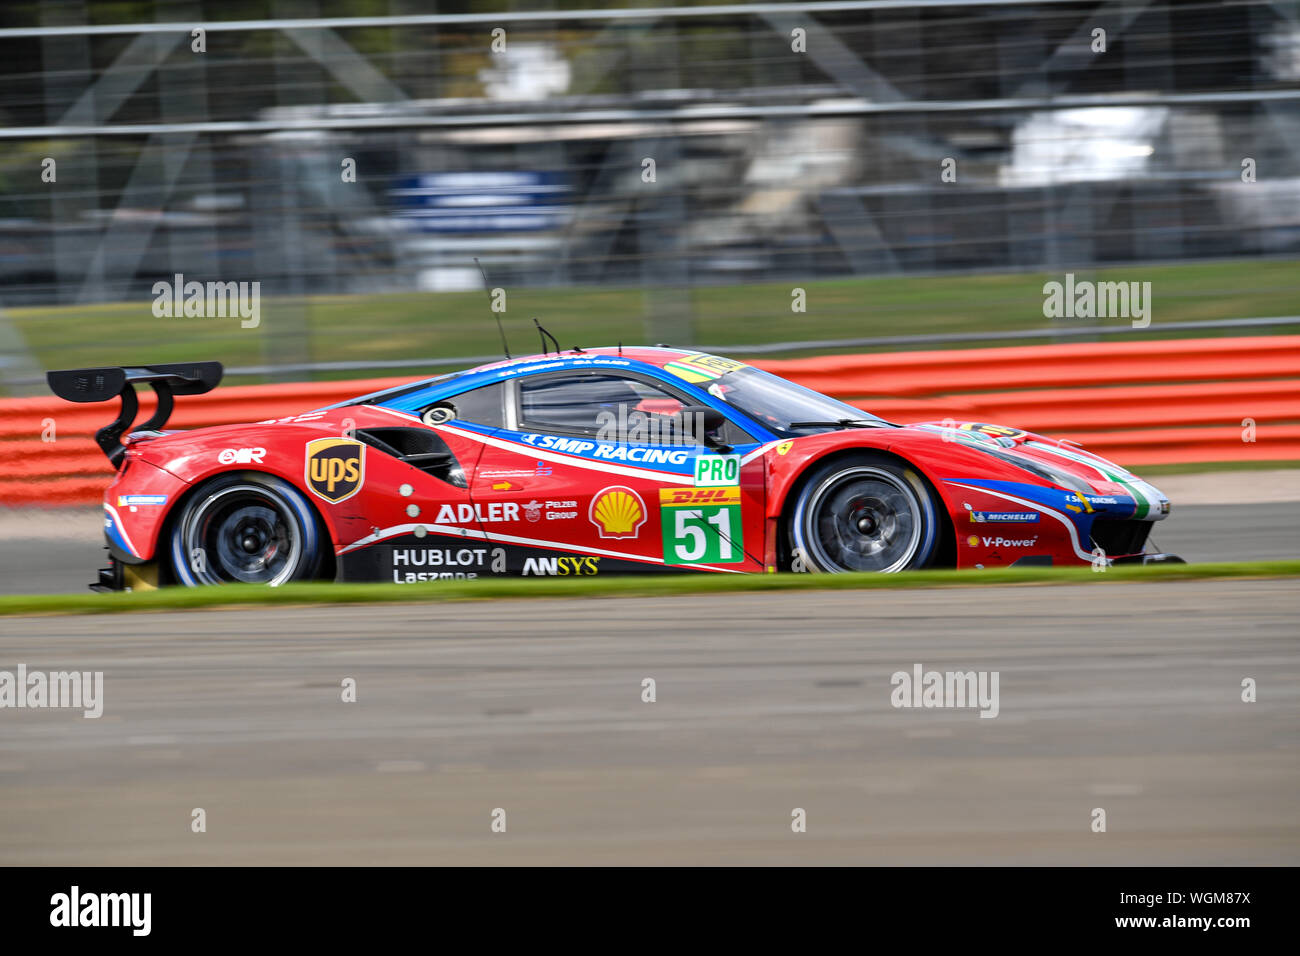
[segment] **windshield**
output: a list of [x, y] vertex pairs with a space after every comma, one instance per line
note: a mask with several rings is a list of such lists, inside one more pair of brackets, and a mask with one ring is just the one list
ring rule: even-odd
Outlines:
[[888, 425], [883, 420], [862, 410], [755, 368], [748, 367], [727, 373], [709, 384], [706, 390], [712, 395], [739, 410], [775, 433], [791, 437], [833, 430], [843, 426], [836, 424], [843, 419]]

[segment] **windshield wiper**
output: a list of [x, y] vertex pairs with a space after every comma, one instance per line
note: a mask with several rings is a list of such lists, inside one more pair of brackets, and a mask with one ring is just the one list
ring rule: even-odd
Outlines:
[[879, 427], [880, 422], [862, 419], [849, 419], [845, 418], [832, 421], [805, 421], [789, 423], [788, 428], [815, 427], [839, 427], [862, 428]]

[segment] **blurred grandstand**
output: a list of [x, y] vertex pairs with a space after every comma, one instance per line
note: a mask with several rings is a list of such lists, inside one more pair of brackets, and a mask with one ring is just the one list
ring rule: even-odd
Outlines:
[[[687, 290], [715, 285], [973, 273], [1061, 273], [1138, 264], [1300, 258], [1300, 14], [1295, 3], [1116, 0], [1109, 2], [853, 2], [582, 8], [582, 4], [293, 0], [246, 2], [53, 0], [0, 7], [0, 340], [6, 380], [26, 383], [45, 361], [5, 309], [148, 301], [155, 280], [261, 280], [263, 297], [300, 303], [305, 297], [478, 289], [477, 255], [497, 285], [513, 289], [643, 288], [648, 338], [700, 343]], [[308, 373], [320, 352], [285, 344], [311, 335], [312, 309], [281, 307], [260, 359]], [[56, 182], [41, 179], [43, 159], [57, 160]]]

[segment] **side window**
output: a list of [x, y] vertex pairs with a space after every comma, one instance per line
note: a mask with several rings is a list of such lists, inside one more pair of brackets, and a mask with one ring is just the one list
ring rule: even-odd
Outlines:
[[675, 417], [684, 406], [683, 402], [669, 392], [637, 379], [601, 374], [550, 375], [520, 381], [521, 426], [542, 431], [554, 431], [598, 437], [606, 440], [657, 443], [673, 442], [677, 421]]
[[716, 437], [728, 444], [733, 445], [752, 443], [758, 441], [745, 430], [728, 420]]
[[438, 424], [458, 420], [490, 427], [503, 427], [505, 422], [503, 401], [505, 392], [502, 382], [484, 386], [441, 400], [422, 410], [421, 417], [427, 424]]

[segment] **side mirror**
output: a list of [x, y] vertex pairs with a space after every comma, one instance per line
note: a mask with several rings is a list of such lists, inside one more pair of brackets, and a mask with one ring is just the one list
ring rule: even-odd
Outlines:
[[727, 420], [721, 412], [711, 406], [695, 405], [681, 408], [678, 415], [682, 434], [694, 436], [700, 444], [722, 451], [729, 451], [730, 447], [721, 442], [714, 434], [725, 426]]

